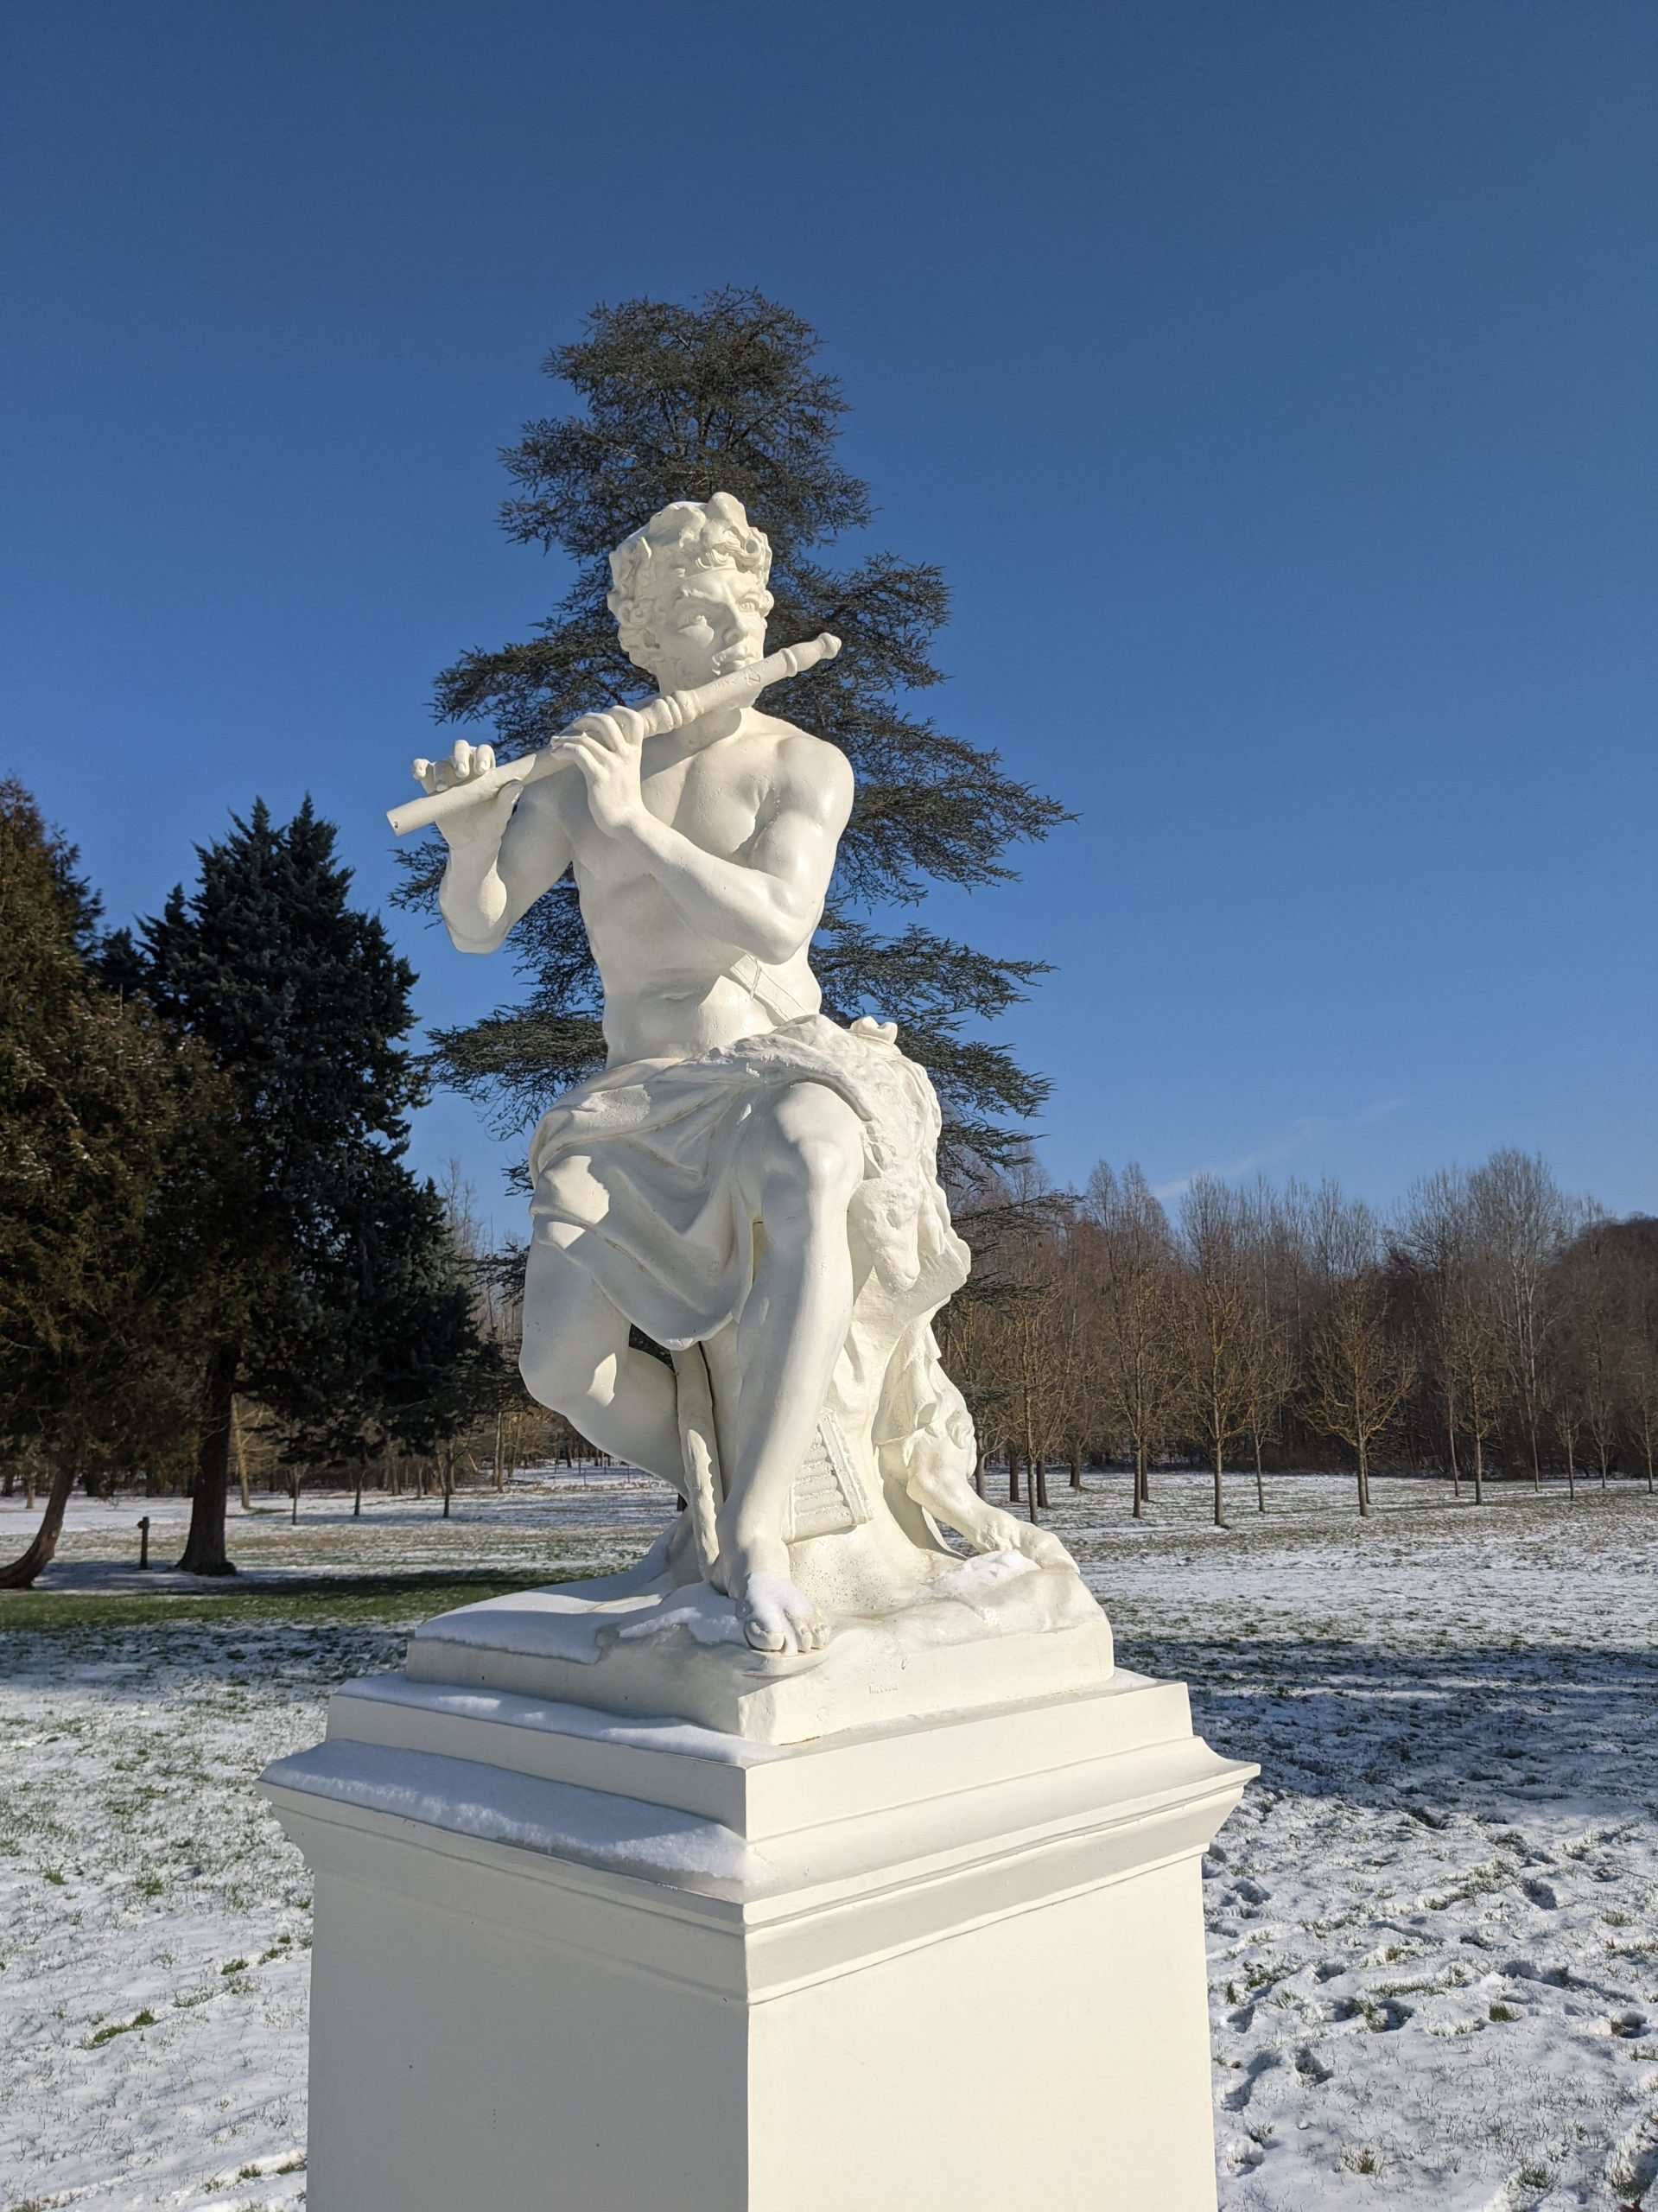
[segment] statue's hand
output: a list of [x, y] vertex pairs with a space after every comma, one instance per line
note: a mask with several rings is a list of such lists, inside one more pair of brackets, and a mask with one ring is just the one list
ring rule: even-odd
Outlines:
[[[492, 852], [500, 839], [524, 786], [515, 781], [488, 798], [481, 798], [443, 819], [439, 826], [452, 851], [481, 849]], [[474, 746], [457, 740], [448, 760], [435, 761], [417, 759], [412, 765], [414, 774], [429, 794], [461, 785], [492, 771], [496, 765], [493, 748], [488, 745]]]
[[567, 750], [583, 774], [592, 819], [601, 830], [613, 833], [624, 829], [644, 811], [640, 784], [640, 750], [644, 732], [642, 718], [629, 709], [619, 708], [605, 713], [584, 715], [572, 725], [573, 734], [566, 741]]

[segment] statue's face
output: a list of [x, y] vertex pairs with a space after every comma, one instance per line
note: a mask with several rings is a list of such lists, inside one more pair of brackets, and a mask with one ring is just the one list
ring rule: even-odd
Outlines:
[[683, 571], [664, 591], [656, 631], [660, 642], [655, 673], [664, 692], [699, 686], [764, 657], [765, 620], [770, 598], [754, 576], [733, 568]]

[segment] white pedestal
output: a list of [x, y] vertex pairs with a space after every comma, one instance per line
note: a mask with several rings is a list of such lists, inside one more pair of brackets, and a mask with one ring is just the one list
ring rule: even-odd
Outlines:
[[1192, 1738], [1185, 1688], [1119, 1673], [1092, 1691], [778, 1746], [679, 1722], [629, 1719], [505, 1692], [385, 1677], [336, 1694], [325, 1744], [271, 1767], [264, 1786], [316, 1873], [311, 2045], [310, 2212], [1211, 2212], [1215, 2193], [1199, 1857], [1253, 1772]]

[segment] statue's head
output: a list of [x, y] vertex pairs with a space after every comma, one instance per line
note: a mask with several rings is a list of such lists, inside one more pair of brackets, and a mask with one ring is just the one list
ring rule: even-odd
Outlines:
[[633, 663], [651, 672], [664, 692], [700, 685], [764, 656], [765, 618], [774, 603], [766, 587], [772, 553], [765, 534], [750, 524], [740, 500], [718, 493], [705, 503], [677, 500], [657, 513], [610, 556], [613, 585], [607, 602], [617, 620], [621, 644]]

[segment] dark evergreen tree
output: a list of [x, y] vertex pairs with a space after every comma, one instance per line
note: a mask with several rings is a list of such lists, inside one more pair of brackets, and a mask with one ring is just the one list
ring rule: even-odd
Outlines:
[[118, 1465], [164, 1465], [191, 1431], [194, 1392], [180, 1347], [192, 1342], [211, 1306], [213, 1287], [189, 1228], [194, 1187], [228, 1119], [229, 1092], [201, 1053], [101, 984], [87, 962], [98, 909], [74, 871], [73, 853], [47, 831], [28, 793], [10, 781], [0, 785], [0, 1440], [46, 1456], [53, 1472], [41, 1522], [22, 1558], [0, 1572], [0, 1586], [28, 1586], [53, 1558], [73, 1482]]
[[[842, 746], [858, 774], [857, 798], [814, 957], [829, 1013], [846, 1021], [865, 1012], [898, 1020], [905, 1048], [932, 1072], [944, 1108], [952, 1161], [1008, 1160], [1022, 1147], [1016, 1125], [1037, 1109], [1046, 1087], [998, 1043], [962, 1026], [998, 1016], [1022, 995], [1040, 963], [992, 957], [914, 924], [889, 937], [855, 916], [918, 901], [931, 880], [975, 887], [1009, 877], [1008, 846], [1042, 836], [1064, 816], [1058, 804], [1007, 773], [996, 755], [942, 733], [911, 702], [943, 680], [931, 650], [948, 612], [941, 571], [880, 551], [836, 568], [821, 552], [839, 534], [869, 524], [869, 488], [840, 466], [834, 451], [845, 405], [837, 380], [816, 365], [818, 335], [802, 318], [752, 290], [725, 289], [689, 307], [642, 299], [595, 309], [578, 341], [555, 350], [544, 367], [578, 395], [583, 411], [531, 423], [504, 459], [516, 488], [502, 513], [510, 537], [568, 555], [575, 572], [567, 594], [530, 641], [467, 654], [439, 677], [435, 705], [441, 718], [492, 721], [503, 759], [534, 747], [582, 713], [648, 693], [649, 683], [622, 653], [606, 604], [609, 550], [666, 502], [727, 491], [741, 499], [773, 547], [772, 646], [833, 631], [845, 641], [842, 656], [768, 695], [767, 704]], [[447, 1081], [496, 1103], [504, 1127], [527, 1122], [556, 1092], [601, 1062], [598, 982], [568, 881], [525, 916], [513, 940], [529, 998], [438, 1039], [437, 1064]], [[410, 899], [429, 899], [442, 863], [435, 844], [414, 856]]]
[[350, 873], [334, 859], [334, 831], [307, 803], [287, 827], [276, 827], [262, 801], [224, 840], [200, 849], [200, 880], [192, 893], [175, 887], [160, 917], [109, 940], [105, 972], [140, 991], [170, 1023], [203, 1043], [235, 1093], [233, 1154], [200, 1196], [200, 1236], [215, 1252], [222, 1298], [203, 1350], [203, 1416], [184, 1569], [209, 1573], [231, 1572], [224, 1536], [233, 1397], [239, 1389], [295, 1425], [297, 1445], [331, 1459], [350, 1458], [366, 1435], [425, 1440], [443, 1414], [449, 1376], [475, 1354], [475, 1338], [435, 1195], [416, 1184], [403, 1164], [408, 1112], [422, 1096], [425, 1077], [404, 1041], [411, 1025], [412, 969], [395, 953], [380, 920], [349, 905]]

